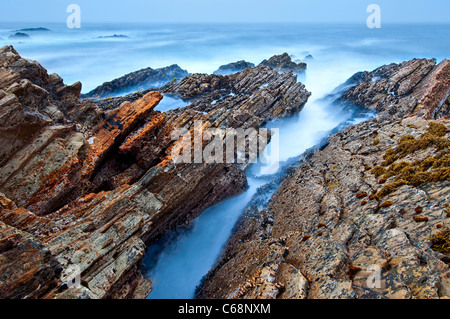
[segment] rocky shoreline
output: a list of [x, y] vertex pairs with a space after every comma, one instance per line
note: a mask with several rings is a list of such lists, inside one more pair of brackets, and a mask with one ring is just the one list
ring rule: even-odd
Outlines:
[[172, 65], [167, 67], [156, 69], [148, 68], [129, 73], [121, 77], [105, 83], [86, 94], [81, 97], [86, 98], [92, 98], [97, 100], [120, 94], [124, 92], [133, 90], [137, 92], [139, 91], [148, 90], [149, 88], [161, 86], [171, 81], [176, 81], [189, 75], [189, 73], [181, 68], [177, 65]]
[[[105, 83], [86, 94], [81, 95], [85, 99], [92, 99], [96, 102], [107, 108], [114, 108], [119, 106], [122, 101], [129, 100], [134, 101], [152, 90], [164, 91], [164, 93], [170, 93], [164, 86], [170, 86], [171, 82], [176, 83], [180, 81], [190, 74], [188, 71], [184, 70], [177, 65], [172, 65], [167, 67], [156, 69], [148, 68], [129, 73], [121, 77]], [[306, 72], [307, 64], [303, 62], [294, 63], [288, 53], [274, 56], [267, 60], [262, 61], [258, 66], [268, 66], [281, 73], [291, 72], [297, 75], [302, 75]], [[221, 66], [212, 74], [224, 76], [232, 75], [248, 68], [254, 68], [255, 64], [243, 60]], [[126, 95], [120, 94], [134, 89], [135, 92]], [[116, 95], [123, 95], [118, 97]]]
[[437, 65], [435, 60], [420, 59], [385, 66], [371, 72], [358, 73], [351, 80], [356, 84], [335, 102], [366, 106], [377, 111], [377, 118], [348, 128], [330, 137], [326, 145], [303, 158], [294, 172], [283, 181], [265, 211], [254, 210], [243, 216], [221, 259], [207, 277], [197, 295], [198, 298], [272, 298], [301, 299], [366, 298], [373, 299], [396, 298], [450, 298], [450, 238], [448, 228], [450, 220], [450, 181], [448, 156], [450, 119], [449, 121], [450, 63], [447, 59]]
[[[296, 77], [306, 71], [306, 64], [293, 62], [287, 53], [273, 57], [256, 66], [238, 63], [230, 74], [184, 74], [156, 89], [148, 89], [122, 97], [102, 99], [104, 95], [154, 80], [155, 69], [143, 69], [99, 87], [88, 99], [81, 97], [81, 83], [66, 85], [58, 75], [49, 73], [37, 62], [22, 58], [12, 46], [0, 49], [0, 211], [0, 298], [145, 298], [152, 290], [151, 282], [140, 272], [142, 259], [149, 244], [180, 225], [187, 224], [209, 207], [246, 189], [245, 164], [174, 164], [170, 152], [183, 141], [171, 137], [178, 128], [194, 131], [194, 121], [202, 121], [204, 128], [260, 128], [270, 120], [294, 115], [302, 110], [311, 94]], [[436, 65], [436, 60], [416, 59], [404, 63], [387, 65], [371, 72], [361, 72], [349, 80], [352, 85], [336, 102], [363, 106], [377, 112], [377, 118], [349, 128], [331, 137], [326, 145], [303, 159], [296, 169], [282, 182], [266, 209], [243, 216], [220, 261], [207, 277], [197, 295], [201, 298], [440, 298], [450, 297], [450, 256], [446, 249], [446, 232], [449, 220], [450, 176], [448, 172], [450, 62], [445, 60]], [[177, 95], [190, 105], [165, 112], [154, 111], [163, 94]], [[365, 287], [364, 280], [372, 265], [381, 269], [381, 288]], [[81, 285], [71, 285], [71, 268], [78, 268]], [[160, 72], [156, 77], [173, 77], [173, 72]]]
[[[80, 100], [81, 83], [66, 86], [58, 75], [50, 74], [37, 62], [21, 58], [14, 48], [9, 46], [0, 49], [0, 118], [2, 122], [0, 185], [0, 267], [1, 277], [0, 294], [1, 298], [144, 298], [151, 292], [151, 282], [140, 274], [140, 265], [147, 245], [166, 232], [181, 224], [189, 222], [206, 208], [228, 197], [238, 194], [246, 187], [246, 178], [240, 166], [233, 164], [174, 164], [170, 159], [170, 150], [180, 141], [171, 139], [171, 132], [182, 127], [192, 130], [194, 121], [202, 120], [206, 128], [246, 127], [257, 129], [271, 119], [292, 115], [302, 110], [310, 94], [292, 73], [280, 73], [268, 66], [259, 66], [227, 76], [194, 74], [166, 85], [159, 91], [177, 94], [193, 103], [188, 107], [163, 113], [153, 110], [163, 97], [159, 92], [151, 91], [134, 101], [124, 101], [118, 107], [103, 109], [91, 100]], [[70, 270], [75, 265], [79, 269], [81, 285], [69, 285]]]

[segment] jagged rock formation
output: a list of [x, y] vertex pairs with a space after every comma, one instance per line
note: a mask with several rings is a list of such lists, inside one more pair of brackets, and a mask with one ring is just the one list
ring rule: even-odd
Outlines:
[[15, 31], [18, 32], [47, 32], [51, 31], [50, 29], [42, 27], [38, 27], [36, 28], [25, 28], [17, 30]]
[[[269, 67], [261, 65], [257, 67], [246, 69], [241, 72], [225, 76], [220, 75], [194, 74], [178, 82], [171, 82], [158, 89], [161, 93], [175, 95], [188, 102], [192, 102], [189, 108], [201, 112], [206, 112], [212, 108], [229, 107], [235, 108], [244, 102], [251, 103], [246, 107], [255, 108], [260, 107], [257, 111], [264, 120], [276, 117], [282, 117], [299, 112], [305, 100], [310, 96], [301, 83], [296, 83], [296, 77], [288, 74], [281, 74]], [[97, 101], [98, 105], [105, 109], [114, 109], [126, 101], [134, 102], [146, 94], [151, 90], [146, 90], [121, 97], [104, 99]], [[272, 114], [263, 114], [270, 103], [277, 103], [278, 109], [272, 108]], [[284, 100], [277, 101], [278, 92], [286, 96]], [[247, 81], [249, 77], [254, 77], [251, 82]]]
[[[245, 175], [238, 164], [175, 164], [171, 158], [171, 150], [181, 143], [181, 139], [172, 139], [172, 134], [176, 128], [194, 129], [194, 121], [202, 120], [205, 128], [259, 127], [267, 120], [299, 112], [310, 95], [292, 74], [280, 74], [268, 67], [263, 66], [226, 77], [221, 76], [191, 75], [179, 82], [172, 82], [164, 87], [164, 91], [183, 95], [192, 101], [191, 107], [162, 113], [153, 110], [163, 97], [159, 92], [149, 92], [133, 102], [126, 101], [117, 107], [105, 110], [89, 100], [80, 100], [81, 83], [66, 86], [56, 74], [49, 75], [39, 63], [24, 59], [11, 47], [5, 47], [0, 50], [0, 119], [1, 123], [0, 186], [0, 267], [4, 276], [0, 277], [0, 298], [144, 298], [151, 292], [151, 283], [139, 272], [141, 260], [147, 244], [177, 225], [189, 222], [206, 208], [243, 190], [246, 185]], [[77, 266], [80, 273], [81, 285], [71, 285], [70, 279], [72, 266]]]
[[[255, 68], [249, 68], [237, 73], [228, 76], [197, 74], [187, 77], [179, 82], [172, 82], [161, 88], [160, 92], [175, 94], [187, 101], [194, 101], [188, 108], [200, 112], [209, 112], [214, 109], [225, 109], [232, 113], [232, 119], [228, 126], [235, 127], [243, 126], [250, 127], [258, 127], [264, 122], [270, 119], [288, 116], [300, 112], [310, 95], [305, 89], [304, 85], [297, 82], [296, 76], [288, 73], [280, 74], [272, 68], [262, 65]], [[257, 122], [248, 122], [251, 116]]]
[[450, 298], [450, 208], [450, 170], [449, 97], [450, 61], [446, 60], [437, 65], [435, 60], [412, 60], [407, 62], [385, 66], [374, 71], [356, 74], [348, 83], [354, 84], [337, 103], [348, 102], [369, 107], [379, 111], [377, 118], [348, 128], [332, 136], [324, 147], [305, 155], [297, 167], [282, 183], [265, 210], [256, 211], [243, 217], [236, 233], [229, 242], [221, 260], [211, 272], [198, 293], [201, 298]]
[[300, 74], [305, 72], [307, 68], [307, 64], [303, 62], [297, 63], [293, 62], [291, 58], [288, 53], [284, 53], [280, 55], [276, 55], [267, 60], [262, 61], [261, 64], [267, 66], [272, 67], [272, 68], [281, 72], [292, 72], [296, 74]]
[[220, 66], [219, 69], [214, 72], [214, 74], [225, 75], [229, 75], [244, 70], [248, 67], [254, 67], [256, 66], [252, 63], [241, 60], [239, 61]]
[[127, 74], [121, 77], [105, 83], [83, 96], [85, 98], [92, 98], [99, 99], [131, 90], [140, 91], [161, 86], [171, 81], [181, 79], [185, 77], [189, 74], [186, 70], [181, 69], [178, 65], [173, 65], [158, 69], [147, 68]]
[[[176, 65], [154, 70], [149, 68], [130, 73], [120, 78], [107, 82], [81, 97], [86, 98], [91, 98], [97, 101], [105, 108], [114, 108], [121, 104], [121, 101], [131, 99], [135, 100], [141, 97], [155, 88], [166, 92], [169, 90], [159, 87], [166, 86], [171, 87], [189, 74], [188, 72], [182, 69]], [[276, 55], [267, 60], [265, 60], [258, 66], [268, 66], [279, 72], [292, 72], [297, 75], [304, 74], [307, 66], [306, 63], [295, 63], [287, 53], [280, 55]], [[231, 75], [244, 70], [249, 67], [254, 67], [254, 64], [242, 60], [222, 66], [212, 75], [211, 79], [216, 75], [220, 75], [224, 76]], [[112, 97], [110, 96], [126, 92], [134, 89], [137, 92], [121, 97]]]
[[29, 39], [30, 37], [29, 35], [23, 32], [16, 32], [16, 33], [9, 36], [8, 38], [11, 39]]

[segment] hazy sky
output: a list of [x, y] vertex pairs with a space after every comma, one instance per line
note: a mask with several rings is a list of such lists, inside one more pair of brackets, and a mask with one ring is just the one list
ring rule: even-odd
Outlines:
[[372, 3], [380, 5], [382, 12], [382, 22], [387, 23], [449, 23], [450, 0], [301, 0], [0, 0], [0, 22], [60, 22], [65, 23], [67, 17], [66, 8], [69, 4], [79, 4], [82, 11], [82, 21], [87, 23], [122, 22], [316, 22], [321, 23], [332, 22], [364, 23], [369, 15], [366, 11], [367, 6]]

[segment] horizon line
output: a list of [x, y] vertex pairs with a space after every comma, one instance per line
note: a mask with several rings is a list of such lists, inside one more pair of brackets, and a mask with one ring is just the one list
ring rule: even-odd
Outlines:
[[[223, 21], [219, 22], [215, 21], [162, 21], [158, 22], [152, 21], [121, 21], [117, 22], [109, 21], [102, 21], [98, 22], [88, 21], [82, 21], [82, 24], [151, 24], [155, 25], [160, 24], [215, 24], [219, 25], [224, 24], [319, 24], [323, 25], [342, 24], [353, 24], [351, 25], [365, 24], [367, 21]], [[450, 21], [428, 21], [430, 22], [422, 21], [418, 22], [408, 21], [401, 21], [397, 22], [382, 22], [382, 25], [450, 25]], [[9, 24], [18, 23], [25, 24], [29, 23], [38, 24], [58, 24], [65, 25], [67, 22], [57, 21], [0, 21], [0, 24]]]

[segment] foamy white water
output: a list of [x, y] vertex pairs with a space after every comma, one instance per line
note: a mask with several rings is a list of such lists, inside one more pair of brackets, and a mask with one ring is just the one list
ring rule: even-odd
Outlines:
[[[279, 135], [272, 138], [279, 140], [278, 164], [275, 160], [269, 160], [268, 164], [255, 165], [251, 171], [259, 170], [259, 175], [273, 174], [279, 172], [272, 167], [280, 168], [282, 163], [301, 154], [308, 149], [316, 145], [322, 139], [327, 136], [329, 132], [341, 123], [347, 120], [352, 116], [351, 112], [345, 112], [329, 105], [323, 101], [317, 100], [307, 104], [299, 115], [290, 118], [273, 121], [266, 126], [269, 128], [276, 128]], [[273, 146], [272, 143], [268, 145], [269, 159], [270, 159], [270, 150]]]

